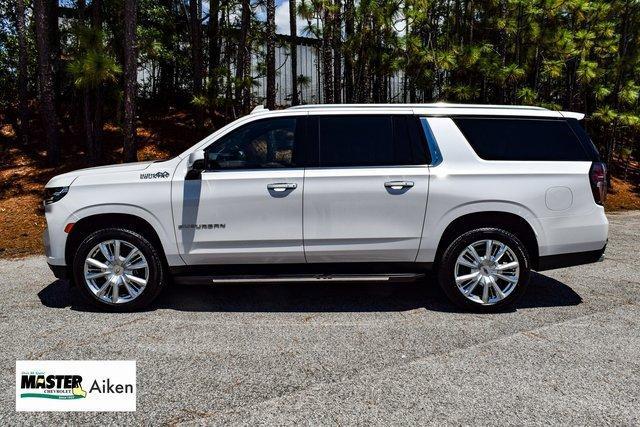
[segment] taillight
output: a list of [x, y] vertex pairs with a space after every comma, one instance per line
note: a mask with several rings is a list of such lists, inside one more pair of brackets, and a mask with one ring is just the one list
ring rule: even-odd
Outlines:
[[589, 172], [589, 177], [592, 191], [595, 202], [600, 205], [603, 205], [606, 199], [607, 191], [607, 177], [606, 164], [599, 162], [593, 162]]

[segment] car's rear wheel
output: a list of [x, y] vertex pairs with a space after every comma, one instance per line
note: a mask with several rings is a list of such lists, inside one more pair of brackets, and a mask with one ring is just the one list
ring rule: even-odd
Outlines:
[[513, 304], [524, 292], [528, 284], [530, 272], [530, 262], [526, 248], [518, 238], [508, 231], [497, 228], [482, 228], [466, 232], [450, 243], [444, 252], [439, 272], [439, 284], [450, 299], [459, 306], [476, 311], [498, 311]]
[[109, 228], [96, 231], [85, 238], [78, 247], [74, 259], [73, 266], [74, 280], [84, 298], [89, 302], [107, 311], [133, 311], [146, 307], [160, 292], [166, 285], [166, 275], [161, 257], [156, 248], [144, 236], [125, 228]]

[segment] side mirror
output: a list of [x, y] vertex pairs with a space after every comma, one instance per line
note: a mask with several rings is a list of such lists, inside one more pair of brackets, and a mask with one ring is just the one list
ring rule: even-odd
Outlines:
[[186, 179], [191, 180], [200, 179], [202, 171], [205, 169], [205, 154], [203, 150], [198, 150], [191, 153], [189, 156], [187, 164], [187, 172]]

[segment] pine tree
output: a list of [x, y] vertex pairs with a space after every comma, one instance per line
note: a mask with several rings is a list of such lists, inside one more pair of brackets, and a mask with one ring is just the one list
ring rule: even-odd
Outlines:
[[45, 0], [34, 0], [34, 16], [36, 31], [36, 38], [38, 54], [39, 100], [39, 104], [40, 114], [48, 146], [47, 158], [51, 165], [58, 166], [60, 159], [60, 152], [58, 130], [58, 118], [55, 107], [55, 94], [54, 90], [50, 57], [49, 30], [49, 18], [47, 14], [48, 9], [45, 4]]
[[334, 102], [333, 67], [332, 37], [333, 35], [333, 18], [331, 10], [331, 0], [324, 0], [323, 10], [322, 19], [323, 17], [322, 38], [322, 64], [323, 86], [324, 103], [330, 104]]
[[17, 72], [18, 94], [18, 138], [22, 144], [28, 144], [28, 134], [29, 114], [27, 102], [28, 94], [28, 63], [27, 38], [25, 24], [25, 0], [16, 0], [16, 30], [18, 37], [18, 68]]
[[197, 104], [201, 103], [202, 95], [203, 66], [202, 57], [202, 30], [201, 26], [202, 0], [189, 0], [189, 7], [190, 30], [191, 40], [192, 70], [193, 81], [192, 82], [193, 97], [195, 101], [195, 119], [197, 128], [202, 128], [204, 119], [202, 106]]
[[[348, 103], [353, 103], [355, 99], [353, 75], [353, 50], [343, 50], [345, 63], [344, 70], [345, 100]], [[345, 7], [345, 38], [348, 46], [354, 37], [355, 11], [354, 0], [346, 0]]]
[[236, 102], [240, 107], [240, 111], [245, 113], [248, 112], [250, 100], [249, 85], [251, 63], [251, 49], [248, 37], [249, 35], [251, 19], [251, 6], [249, 0], [241, 0], [241, 19], [240, 36], [238, 42], [235, 76], [235, 98]]
[[297, 30], [296, 0], [289, 0], [289, 8], [290, 30], [291, 41], [290, 46], [291, 73], [292, 93], [292, 105], [299, 105], [298, 80], [298, 70], [297, 63], [298, 59], [297, 52], [298, 48], [297, 37], [298, 37]]
[[221, 49], [220, 32], [221, 22], [223, 15], [220, 14], [220, 0], [210, 0], [209, 27], [209, 97], [215, 107], [219, 91], [220, 78], [219, 73]]
[[275, 64], [275, 0], [267, 0], [266, 3], [266, 55], [266, 82], [267, 86], [266, 91], [266, 105], [268, 109], [275, 109], [276, 103], [276, 94], [275, 79], [276, 75]]
[[125, 84], [124, 99], [124, 148], [123, 152], [125, 162], [132, 162], [137, 160], [136, 129], [136, 113], [137, 73], [136, 32], [136, 21], [137, 9], [136, 0], [125, 0], [124, 7], [124, 45], [125, 49], [124, 56], [124, 80]]
[[342, 23], [341, 19], [342, 15], [342, 0], [335, 0], [332, 17], [332, 28], [333, 32], [332, 36], [333, 62], [333, 81], [334, 85], [333, 89], [334, 93], [333, 97], [335, 103], [341, 103], [342, 97], [342, 84], [341, 73], [342, 54], [341, 50], [342, 44]]

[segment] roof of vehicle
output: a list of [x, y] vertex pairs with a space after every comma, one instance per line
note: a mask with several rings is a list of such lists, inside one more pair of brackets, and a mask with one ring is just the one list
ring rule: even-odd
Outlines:
[[585, 118], [583, 113], [554, 111], [534, 106], [526, 106], [436, 103], [428, 104], [403, 104], [308, 104], [270, 111], [262, 105], [256, 106], [250, 114], [224, 126], [203, 139], [200, 143], [180, 154], [179, 157], [184, 157], [196, 149], [201, 149], [221, 135], [248, 122], [267, 117], [281, 117], [290, 115], [317, 114], [361, 114], [365, 113], [374, 114], [390, 113], [395, 114], [413, 114], [433, 117], [464, 116], [480, 116], [478, 115], [510, 117], [571, 118], [579, 120]]
[[530, 110], [548, 110], [542, 107], [532, 106], [495, 105], [483, 104], [463, 104], [441, 103], [415, 103], [411, 104], [395, 103], [388, 103], [386, 104], [312, 104], [289, 107], [289, 109], [325, 109], [348, 108], [410, 108], [414, 109], [431, 108], [466, 108], [489, 109], [507, 109]]
[[[330, 113], [366, 111], [371, 112], [381, 112], [385, 110], [397, 111], [402, 110], [411, 110], [416, 114], [421, 114], [433, 116], [468, 115], [511, 116], [566, 118], [573, 118], [579, 120], [584, 119], [584, 114], [574, 112], [554, 111], [542, 107], [518, 105], [463, 104], [441, 103], [419, 104], [405, 104], [395, 103], [393, 104], [309, 104], [290, 107], [283, 111], [307, 111], [313, 113], [326, 112]], [[268, 112], [264, 107], [259, 106], [251, 113]]]

